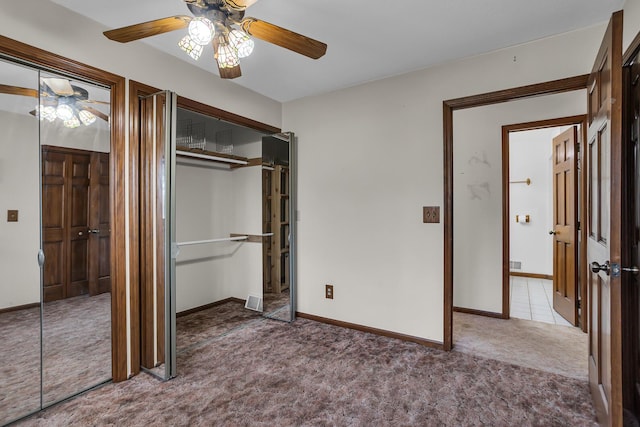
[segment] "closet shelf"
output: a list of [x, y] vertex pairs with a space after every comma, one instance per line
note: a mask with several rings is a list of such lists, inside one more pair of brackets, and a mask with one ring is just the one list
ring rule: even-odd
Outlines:
[[199, 158], [197, 159], [206, 160], [214, 162], [227, 163], [237, 165], [246, 165], [250, 162], [248, 158], [229, 154], [197, 149], [192, 149], [181, 147], [176, 149], [176, 155], [180, 157]]

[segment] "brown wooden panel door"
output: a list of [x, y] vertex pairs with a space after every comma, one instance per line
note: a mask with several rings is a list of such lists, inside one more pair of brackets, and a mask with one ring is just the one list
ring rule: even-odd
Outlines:
[[91, 296], [111, 291], [110, 257], [110, 214], [109, 191], [109, 153], [91, 153], [90, 195], [91, 199], [89, 206], [89, 231], [90, 235], [89, 242], [89, 292]]
[[69, 248], [67, 256], [69, 279], [66, 297], [72, 297], [87, 294], [89, 290], [89, 195], [90, 158], [89, 154], [67, 154], [70, 168], [68, 180], [70, 184], [67, 188], [68, 193], [67, 197], [69, 224], [68, 230]]
[[43, 270], [43, 284], [44, 302], [65, 298], [66, 271], [65, 256], [67, 248], [65, 241], [67, 230], [65, 225], [66, 215], [64, 210], [65, 192], [66, 156], [60, 153], [43, 150], [42, 159], [42, 210], [43, 250], [46, 260]]
[[587, 258], [591, 269], [588, 276], [589, 300], [589, 383], [599, 422], [603, 425], [622, 426], [622, 378], [621, 374], [620, 279], [612, 276], [609, 263], [620, 263], [621, 197], [622, 186], [621, 173], [622, 92], [622, 12], [613, 15], [606, 32], [589, 79], [588, 107], [587, 168], [588, 191], [587, 200]]
[[576, 157], [577, 127], [573, 126], [553, 139], [552, 143], [553, 183], [553, 217], [554, 221], [553, 258], [553, 308], [570, 323], [577, 327], [578, 320], [577, 263], [577, 228], [576, 223], [577, 201]]

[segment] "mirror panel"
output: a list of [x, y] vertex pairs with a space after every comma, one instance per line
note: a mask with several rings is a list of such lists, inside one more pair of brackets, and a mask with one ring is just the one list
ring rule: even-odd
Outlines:
[[109, 380], [112, 376], [111, 346], [111, 318], [109, 156], [111, 141], [109, 118], [110, 91], [101, 87], [41, 71], [40, 78], [38, 116], [40, 120], [42, 219], [42, 246], [45, 257], [42, 287], [42, 402], [45, 407]]
[[37, 262], [37, 254], [40, 247], [39, 162], [38, 127], [36, 118], [28, 113], [38, 104], [38, 71], [0, 59], [0, 162], [0, 269], [3, 273], [3, 279], [0, 283], [0, 336], [2, 340], [0, 347], [0, 426], [40, 409], [41, 362], [40, 357], [41, 342], [40, 337], [41, 314], [40, 309], [40, 269]]
[[293, 321], [295, 313], [292, 304], [294, 296], [294, 263], [292, 263], [294, 234], [295, 192], [295, 164], [293, 155], [294, 139], [293, 134], [285, 133], [262, 137], [263, 189], [263, 233], [272, 235], [265, 239], [263, 270], [263, 287], [264, 315], [277, 320], [288, 321]]

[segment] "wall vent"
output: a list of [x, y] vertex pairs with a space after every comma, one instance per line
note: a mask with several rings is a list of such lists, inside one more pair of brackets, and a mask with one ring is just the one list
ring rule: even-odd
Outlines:
[[510, 270], [521, 270], [521, 264], [523, 264], [519, 261], [510, 261]]
[[245, 307], [245, 308], [256, 311], [262, 312], [263, 310], [263, 305], [262, 296], [260, 296], [249, 294], [246, 300]]

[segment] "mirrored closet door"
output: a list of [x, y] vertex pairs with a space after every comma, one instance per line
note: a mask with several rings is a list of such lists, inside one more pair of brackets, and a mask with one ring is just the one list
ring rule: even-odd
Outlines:
[[0, 284], [0, 361], [0, 425], [40, 409], [41, 400], [41, 278], [36, 256], [40, 247], [40, 208], [39, 195], [40, 179], [38, 122], [30, 113], [38, 103], [38, 71], [0, 59], [0, 163], [0, 268], [4, 274]]
[[111, 343], [110, 212], [109, 201], [110, 91], [99, 86], [17, 63], [6, 58], [0, 60], [0, 121], [3, 131], [0, 137], [0, 210], [7, 214], [0, 223], [0, 261], [5, 278], [0, 285], [0, 335], [3, 339], [0, 354], [3, 365], [0, 376], [0, 424], [17, 419], [107, 381], [112, 377]]

